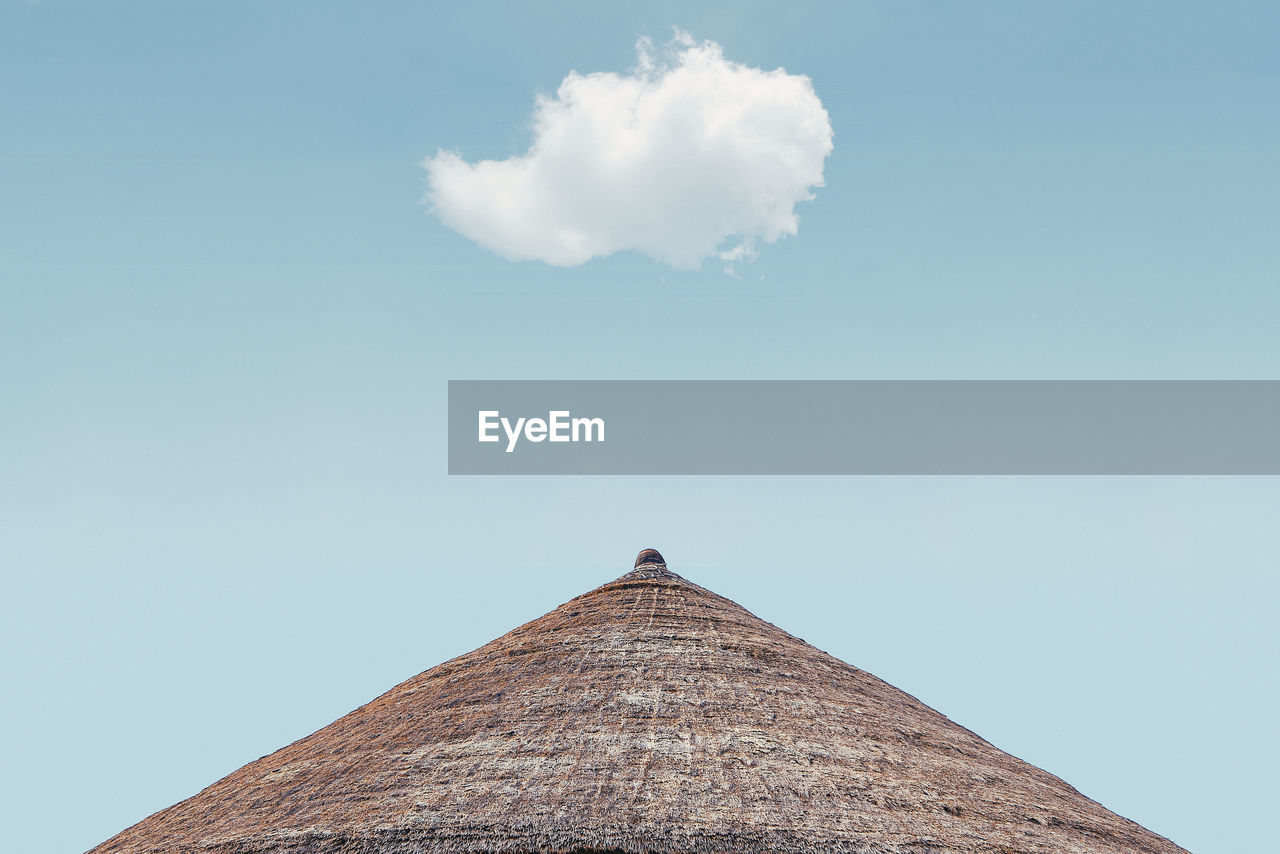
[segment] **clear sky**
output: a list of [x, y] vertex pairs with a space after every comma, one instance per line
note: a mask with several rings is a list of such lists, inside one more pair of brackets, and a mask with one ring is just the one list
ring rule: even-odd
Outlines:
[[[0, 5], [0, 673], [0, 821], [14, 852], [80, 851], [254, 759], [318, 728], [396, 683], [626, 571], [640, 547], [658, 546], [676, 571], [911, 693], [1000, 746], [1195, 852], [1263, 851], [1271, 845], [1278, 743], [1280, 484], [1275, 478], [448, 478], [445, 474], [445, 381], [478, 378], [1280, 378], [1280, 13], [1274, 3], [840, 4], [607, 5], [47, 2]], [[525, 153], [536, 95], [553, 92], [569, 71], [627, 71], [640, 35], [663, 43], [675, 27], [720, 44], [731, 61], [809, 76], [835, 131], [823, 188], [799, 206], [800, 228], [727, 275], [718, 261], [681, 271], [628, 251], [569, 267], [503, 260], [426, 212], [424, 159], [445, 148], [471, 161]]]

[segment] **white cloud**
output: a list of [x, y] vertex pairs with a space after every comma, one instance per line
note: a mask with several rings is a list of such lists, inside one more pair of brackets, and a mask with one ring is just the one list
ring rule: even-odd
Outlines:
[[754, 256], [758, 245], [797, 233], [796, 203], [813, 198], [813, 188], [822, 186], [823, 162], [832, 149], [832, 131], [827, 114], [806, 76], [753, 68], [724, 59], [720, 45], [678, 33], [657, 57], [647, 38], [638, 42], [638, 65], [628, 73], [568, 74], [554, 96], [539, 96], [533, 115], [533, 144], [527, 153], [504, 160], [467, 163], [457, 152], [441, 151], [423, 162], [428, 174], [427, 204], [446, 225], [493, 252], [513, 260], [533, 259], [568, 267], [623, 250], [637, 250], [674, 267], [696, 268], [705, 257], [716, 257], [728, 263]]

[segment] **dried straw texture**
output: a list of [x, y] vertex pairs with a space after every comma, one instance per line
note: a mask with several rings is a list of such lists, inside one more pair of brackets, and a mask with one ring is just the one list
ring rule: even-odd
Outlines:
[[1052, 775], [1010, 756], [910, 696], [782, 631], [737, 605], [657, 566], [647, 564], [468, 654], [416, 676], [309, 737], [244, 767], [193, 797], [154, 815], [91, 850], [95, 854], [206, 852], [210, 854], [349, 854], [375, 852], [916, 852], [1119, 853], [1183, 851], [1173, 843], [1101, 807]]

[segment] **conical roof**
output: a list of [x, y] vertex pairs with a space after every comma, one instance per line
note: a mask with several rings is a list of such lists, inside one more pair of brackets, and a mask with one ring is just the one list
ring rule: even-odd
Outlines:
[[418, 675], [306, 738], [247, 765], [183, 802], [155, 814], [91, 850], [95, 854], [206, 852], [210, 854], [336, 854], [382, 852], [896, 852], [1055, 852], [1180, 852], [1182, 848], [1101, 807], [1056, 777], [1005, 753], [898, 689], [805, 643], [725, 599], [668, 571], [657, 551], [645, 550], [634, 570], [475, 650]]

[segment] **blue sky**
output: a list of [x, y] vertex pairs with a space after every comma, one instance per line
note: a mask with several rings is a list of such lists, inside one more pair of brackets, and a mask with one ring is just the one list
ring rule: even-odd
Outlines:
[[[1280, 60], [1273, 43], [1280, 19], [1272, 4], [766, 4], [439, 8], [416, 4], [109, 3], [0, 5], [0, 564], [6, 590], [0, 661], [0, 813], [16, 851], [80, 851], [253, 759], [313, 730], [398, 682], [624, 572], [641, 546], [660, 547], [675, 570], [917, 696], [1001, 747], [1060, 775], [1088, 795], [1198, 853], [1263, 849], [1274, 804], [1280, 632], [1274, 627], [1280, 486], [1274, 478], [648, 478], [450, 479], [445, 474], [445, 381], [456, 378], [1277, 378], [1280, 301]], [[565, 268], [499, 259], [427, 214], [422, 159], [444, 147], [473, 160], [524, 153], [535, 95], [553, 91], [568, 71], [626, 71], [639, 35], [665, 40], [674, 26], [719, 43], [732, 61], [808, 75], [830, 116], [835, 142], [816, 200], [799, 205], [800, 229], [727, 276], [717, 262], [682, 272], [629, 252]]]

